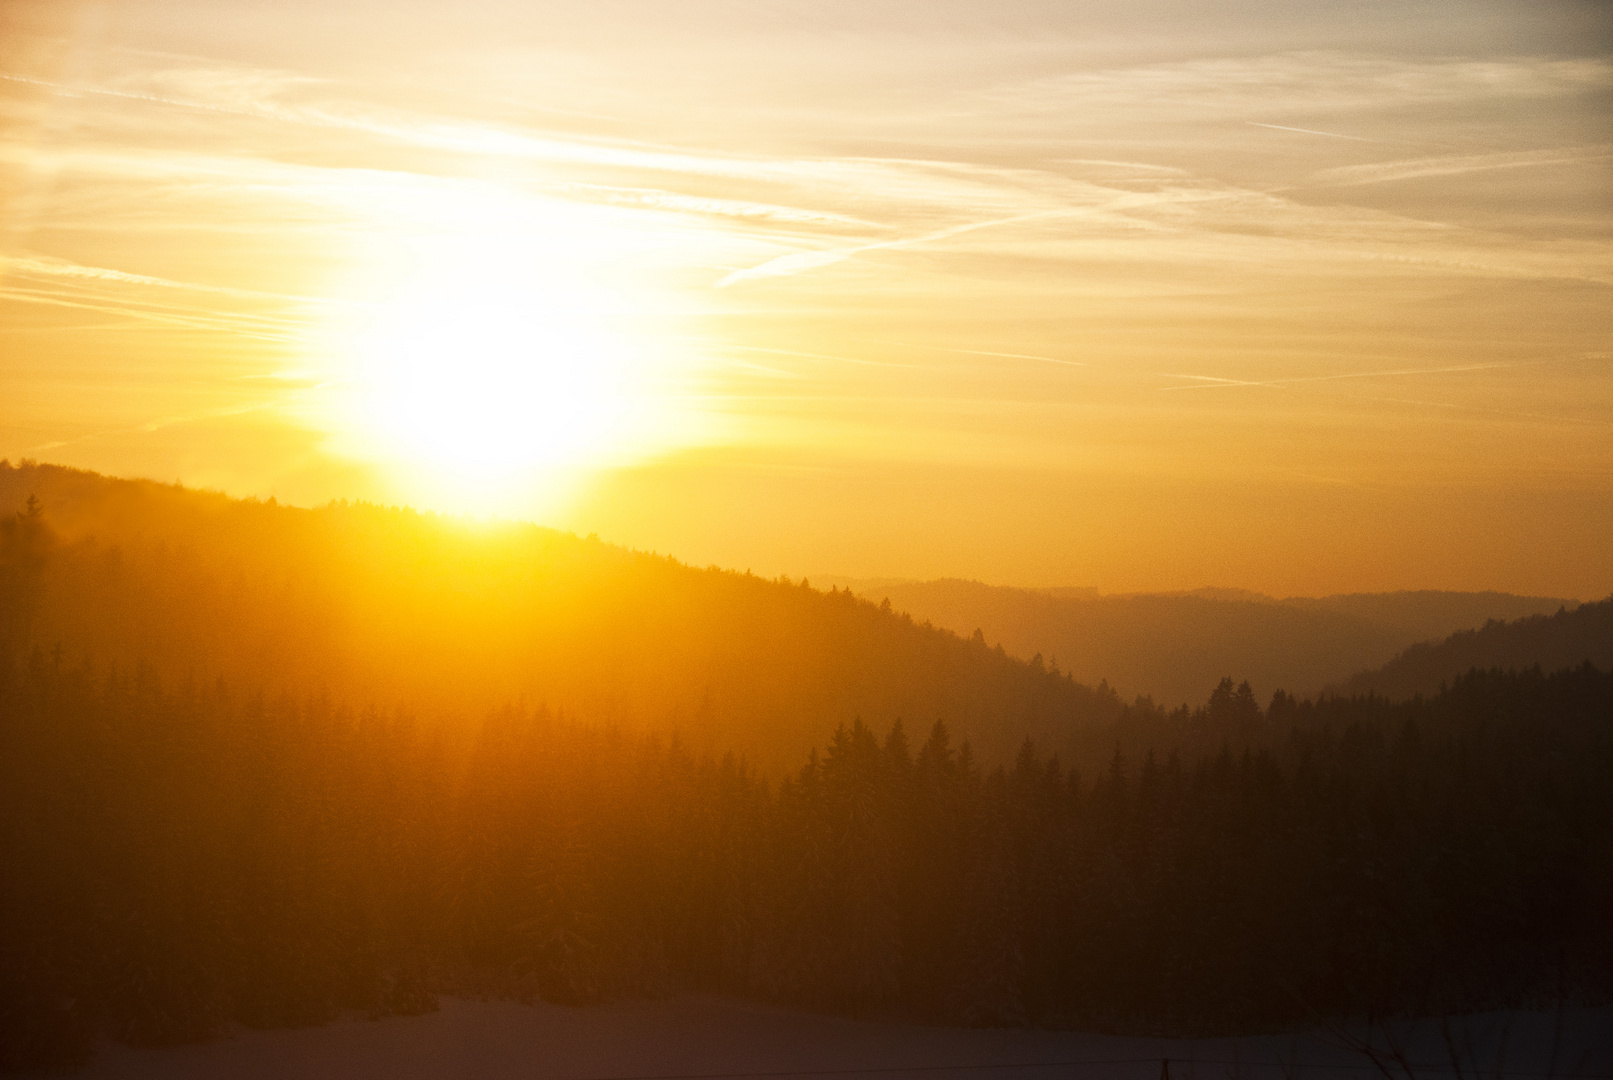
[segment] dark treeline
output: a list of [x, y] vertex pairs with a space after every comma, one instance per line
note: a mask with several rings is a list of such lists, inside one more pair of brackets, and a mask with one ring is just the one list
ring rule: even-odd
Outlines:
[[1599, 602], [1583, 604], [1551, 615], [1539, 614], [1510, 621], [1490, 619], [1482, 627], [1456, 632], [1443, 640], [1412, 645], [1379, 669], [1357, 673], [1338, 688], [1345, 693], [1377, 693], [1397, 698], [1430, 693], [1457, 674], [1473, 668], [1516, 668], [1539, 666], [1548, 671], [1569, 667], [1588, 660], [1602, 668], [1613, 668], [1613, 596]]
[[695, 987], [868, 1015], [894, 1013], [962, 1024], [1082, 1026], [1177, 1033], [1254, 1030], [1339, 1015], [1480, 1008], [1561, 992], [1606, 1000], [1613, 963], [1613, 677], [1587, 666], [1560, 673], [1473, 673], [1434, 698], [1394, 704], [1373, 697], [1259, 705], [1230, 684], [1182, 722], [1202, 737], [1178, 753], [1119, 755], [1086, 776], [1026, 745], [1012, 767], [985, 769], [939, 725], [921, 734], [844, 725], [787, 780], [770, 784], [734, 759], [695, 755], [670, 742], [536, 711], [502, 710], [473, 726], [238, 692], [222, 684], [161, 686], [149, 672], [102, 670], [36, 649], [0, 662], [0, 1051], [8, 1067], [82, 1061], [98, 1030], [140, 1044], [205, 1039], [233, 1021], [256, 1026], [315, 1024], [354, 1008], [380, 1014], [429, 1010], [437, 992], [492, 993], [576, 1003]]

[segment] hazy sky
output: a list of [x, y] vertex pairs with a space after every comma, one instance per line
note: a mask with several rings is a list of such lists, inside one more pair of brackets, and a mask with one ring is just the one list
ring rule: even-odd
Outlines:
[[1442, 586], [1599, 597], [1613, 590], [1613, 11], [1608, 2], [1290, 3], [600, 2], [0, 2], [0, 453], [308, 503], [359, 497], [531, 518], [688, 559], [772, 573], [965, 578], [1123, 590], [1227, 585], [1291, 594]]

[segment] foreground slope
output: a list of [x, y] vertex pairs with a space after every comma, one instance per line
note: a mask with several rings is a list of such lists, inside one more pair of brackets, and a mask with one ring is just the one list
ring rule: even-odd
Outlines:
[[697, 988], [862, 1015], [898, 1010], [939, 1023], [1192, 1034], [1268, 1031], [1336, 1017], [1458, 1012], [1555, 1000], [1613, 1000], [1613, 938], [1606, 914], [1613, 881], [1613, 677], [1588, 666], [1555, 675], [1472, 673], [1436, 697], [1395, 704], [1377, 698], [1214, 702], [1149, 750], [1112, 755], [1108, 768], [1068, 769], [1026, 747], [1010, 769], [984, 770], [937, 726], [924, 738], [846, 726], [777, 785], [652, 740], [512, 710], [472, 726], [472, 738], [324, 703], [267, 702], [217, 686], [170, 690], [42, 657], [0, 667], [0, 1031], [0, 1069], [83, 1062], [100, 1031], [132, 1045], [208, 1040], [237, 1023], [257, 1028], [322, 1024], [349, 1010], [411, 1015], [433, 1009], [437, 993], [483, 993], [573, 1005]]
[[1613, 596], [1605, 600], [1548, 615], [1535, 615], [1509, 622], [1491, 621], [1479, 628], [1455, 633], [1441, 641], [1419, 643], [1408, 648], [1382, 667], [1356, 674], [1341, 684], [1339, 691], [1346, 694], [1375, 693], [1396, 699], [1434, 692], [1472, 668], [1513, 670], [1537, 667], [1548, 671], [1590, 662], [1605, 670], [1613, 666]]
[[[585, 1080], [589, 1078], [677, 1074], [818, 1076], [856, 1071], [871, 1080], [964, 1075], [973, 1080], [1045, 1080], [1077, 1068], [1086, 1080], [1157, 1080], [1165, 1057], [1177, 1071], [1225, 1070], [1244, 1080], [1281, 1080], [1312, 1069], [1339, 1080], [1382, 1078], [1367, 1055], [1331, 1031], [1212, 1040], [1163, 1039], [1039, 1030], [937, 1028], [910, 1023], [858, 1021], [709, 996], [683, 996], [579, 1010], [543, 1004], [447, 999], [438, 1013], [370, 1022], [352, 1019], [312, 1030], [240, 1033], [228, 1041], [193, 1047], [155, 1049], [108, 1046], [85, 1080], [145, 1077], [161, 1080], [220, 1077], [356, 1080], [443, 1080], [447, 1078]], [[1459, 1019], [1450, 1027], [1460, 1051], [1454, 1063], [1476, 1075], [1549, 1073], [1555, 1065], [1563, 1078], [1613, 1073], [1613, 1010], [1578, 1008], [1564, 1012], [1492, 1013]], [[1452, 1060], [1437, 1021], [1395, 1024], [1394, 1042], [1413, 1061], [1438, 1063], [1443, 1076]], [[1364, 1028], [1357, 1036], [1387, 1055], [1390, 1032]]]
[[1001, 642], [1010, 654], [1029, 659], [1038, 653], [1054, 659], [1077, 679], [1094, 685], [1104, 679], [1126, 697], [1146, 693], [1169, 706], [1202, 702], [1224, 675], [1248, 679], [1265, 694], [1278, 688], [1304, 695], [1386, 661], [1411, 644], [1484, 623], [1556, 610], [1568, 601], [1494, 593], [1407, 592], [1282, 599], [1239, 590], [1202, 590], [1192, 593], [1100, 596], [1095, 590], [1008, 588], [947, 579], [925, 582], [843, 582], [867, 599], [888, 599], [896, 608], [967, 635], [979, 627], [988, 641]]
[[17, 594], [28, 641], [126, 668], [142, 664], [169, 680], [224, 678], [234, 686], [300, 695], [327, 692], [338, 700], [473, 717], [507, 703], [542, 704], [602, 723], [677, 733], [702, 748], [738, 752], [767, 767], [794, 763], [840, 723], [859, 717], [882, 728], [899, 717], [924, 727], [942, 718], [986, 759], [1006, 760], [1027, 735], [1056, 750], [1081, 726], [1111, 720], [1119, 708], [1114, 698], [857, 599], [851, 594], [709, 569], [523, 523], [476, 525], [402, 509], [342, 504], [300, 509], [44, 465], [0, 466], [0, 510], [8, 519], [33, 494], [44, 508], [36, 586]]

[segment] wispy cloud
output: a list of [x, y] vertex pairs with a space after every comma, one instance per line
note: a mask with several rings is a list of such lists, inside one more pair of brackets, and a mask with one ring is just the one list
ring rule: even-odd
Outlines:
[[149, 306], [135, 306], [108, 301], [98, 301], [78, 295], [54, 293], [39, 290], [0, 286], [0, 300], [96, 312], [179, 328], [236, 335], [268, 341], [291, 342], [299, 340], [294, 328], [280, 327], [271, 322], [235, 314], [194, 310], [188, 313], [181, 309], [166, 309]]
[[[236, 335], [268, 341], [294, 342], [311, 320], [301, 312], [309, 306], [325, 304], [324, 300], [225, 286], [195, 283], [34, 256], [0, 256], [0, 298], [12, 302], [94, 312], [167, 327]], [[207, 306], [159, 298], [156, 294], [197, 294], [252, 302], [249, 308]], [[264, 310], [263, 301], [271, 301], [277, 306]]]
[[20, 454], [27, 456], [53, 451], [97, 440], [129, 435], [147, 434], [176, 426], [238, 416], [283, 406], [292, 399], [283, 397], [267, 401], [202, 410], [188, 414], [157, 417], [132, 426], [104, 429], [68, 438], [52, 440], [23, 449]]
[[1613, 144], [1530, 151], [1430, 157], [1332, 168], [1312, 174], [1308, 181], [1311, 185], [1338, 187], [1383, 183], [1431, 177], [1442, 177], [1497, 170], [1613, 162]]
[[930, 348], [949, 353], [968, 355], [1037, 361], [1061, 365], [1081, 367], [1088, 366], [1085, 362], [1044, 355], [969, 349], [945, 348], [931, 346]]
[[1036, 354], [950, 347], [930, 344], [918, 344], [908, 341], [880, 340], [882, 344], [890, 345], [927, 352], [936, 352], [961, 355], [1023, 360], [1049, 363], [1066, 366], [1087, 367], [1086, 362], [1040, 354]]
[[580, 198], [596, 198], [615, 205], [639, 207], [689, 214], [782, 224], [866, 229], [877, 228], [876, 224], [864, 219], [815, 209], [751, 201], [682, 194], [664, 189], [615, 187], [585, 184], [568, 184], [553, 190]]
[[1486, 59], [1365, 56], [1340, 52], [1298, 51], [1260, 55], [1219, 57], [1072, 72], [1005, 85], [991, 94], [1004, 108], [1046, 110], [1107, 106], [1126, 116], [1134, 109], [1147, 109], [1153, 123], [1161, 119], [1160, 109], [1176, 108], [1162, 115], [1198, 118], [1217, 115], [1246, 122], [1249, 114], [1290, 117], [1329, 115], [1388, 106], [1405, 107], [1512, 98], [1537, 99], [1604, 90], [1613, 85], [1613, 60], [1603, 57], [1564, 59], [1517, 57]]
[[[1, 72], [0, 81], [43, 88], [65, 97], [97, 97], [233, 116], [338, 128], [346, 125], [272, 106], [261, 95], [265, 82], [258, 73], [236, 71], [233, 79], [219, 78], [211, 89], [217, 91], [221, 85], [252, 85], [259, 93], [232, 94], [233, 103], [173, 97], [161, 94], [111, 87], [66, 83]], [[296, 80], [310, 83], [315, 80]]]
[[[0, 133], [0, 167], [53, 175], [51, 229], [193, 228], [250, 220], [279, 242], [304, 229], [303, 247], [339, 246], [367, 229], [451, 228], [454, 207], [477, 208], [494, 191], [579, 234], [606, 216], [613, 236], [631, 238], [629, 257], [654, 250], [689, 288], [712, 281], [729, 296], [694, 301], [743, 309], [757, 300], [735, 286], [812, 274], [863, 255], [941, 246], [949, 257], [927, 280], [936, 309], [1008, 298], [1052, 319], [1051, 296], [1194, 297], [1185, 303], [1248, 314], [1319, 283], [1382, 281], [1386, 265], [1405, 278], [1606, 279], [1606, 245], [1593, 240], [1532, 242], [1368, 205], [1306, 203], [1300, 190], [1609, 160], [1608, 145], [1361, 161], [1377, 144], [1403, 142], [1374, 124], [1372, 109], [1566, 96], [1613, 87], [1613, 64], [1603, 60], [1437, 60], [1298, 52], [1080, 70], [1002, 84], [973, 96], [954, 128], [904, 157], [895, 143], [880, 156], [843, 152], [850, 140], [819, 138], [745, 144], [639, 141], [520, 122], [448, 115], [458, 105], [422, 94], [381, 104], [361, 85], [244, 68], [178, 65], [122, 75], [93, 86], [12, 76], [8, 80], [91, 101], [76, 121], [83, 136], [53, 142]], [[307, 325], [310, 298], [27, 256], [5, 259], [9, 298], [181, 327], [294, 341]], [[899, 276], [868, 275], [852, 298], [832, 275], [800, 285], [815, 313], [875, 306], [907, 287]], [[1184, 374], [1172, 389], [1261, 386], [1431, 372], [1383, 371], [1254, 381]], [[1226, 166], [1240, 145], [1279, 146], [1291, 172], [1275, 179], [1247, 162]], [[1078, 365], [1004, 339], [1002, 348], [953, 349], [955, 353]], [[562, 239], [557, 261], [617, 257]], [[866, 365], [857, 356], [775, 352]], [[445, 208], [446, 224], [410, 213]], [[243, 126], [250, 118], [285, 127]]]
[[1306, 128], [1249, 121], [1247, 125], [1273, 130], [1306, 134], [1355, 141], [1368, 142], [1375, 141], [1363, 137], [1329, 132]]
[[727, 350], [793, 357], [875, 367], [899, 367], [910, 366], [860, 357], [767, 347], [719, 343], [716, 347]]
[[[959, 223], [908, 236], [824, 250], [800, 251], [781, 255], [758, 265], [729, 273], [717, 283], [718, 289], [761, 278], [790, 276], [832, 265], [871, 251], [903, 249], [929, 244], [984, 230], [992, 230], [1039, 220], [1119, 218], [1129, 212], [1168, 203], [1189, 203], [1224, 198], [1226, 193], [1170, 188], [1138, 193], [1085, 184], [1077, 186], [1055, 185], [1056, 192], [1027, 193], [1017, 186], [1010, 188], [1022, 202], [1040, 203], [1042, 208], [1004, 216]], [[1058, 195], [1078, 197], [1079, 202], [1067, 202]]]
[[109, 268], [83, 265], [60, 259], [0, 255], [0, 274], [8, 273], [112, 282], [129, 285], [205, 293], [257, 300], [270, 300], [300, 303], [326, 303], [318, 297], [297, 296], [232, 287], [179, 281], [155, 276], [131, 273]]
[[1213, 389], [1236, 387], [1283, 387], [1348, 380], [1467, 373], [1581, 361], [1588, 358], [1586, 354], [1528, 360], [1488, 362], [1430, 367], [1406, 367], [1356, 372], [1340, 372], [1318, 375], [1251, 380], [1178, 373], [1160, 373], [1168, 377], [1195, 380], [1189, 384], [1159, 387], [1168, 391]]
[[775, 258], [757, 266], [729, 273], [716, 284], [719, 289], [741, 282], [770, 277], [790, 276], [837, 263], [865, 252], [884, 249], [905, 248], [949, 238], [982, 229], [1006, 226], [1053, 215], [1061, 211], [1041, 211], [1004, 218], [956, 225], [917, 236], [864, 244], [836, 250], [794, 253]]
[[[687, 154], [633, 141], [602, 138], [566, 138], [520, 129], [413, 114], [399, 114], [352, 102], [330, 101], [311, 103], [288, 102], [260, 93], [266, 86], [281, 90], [287, 83], [267, 81], [247, 70], [231, 82], [222, 72], [211, 72], [210, 88], [230, 87], [229, 103], [176, 97], [121, 88], [63, 83], [0, 72], [0, 80], [46, 88], [67, 96], [111, 98], [131, 102], [274, 121], [288, 124], [365, 134], [396, 143], [478, 157], [498, 157], [665, 172], [777, 180], [789, 176], [790, 164], [716, 154]], [[156, 78], [173, 79], [173, 73], [161, 73]]]

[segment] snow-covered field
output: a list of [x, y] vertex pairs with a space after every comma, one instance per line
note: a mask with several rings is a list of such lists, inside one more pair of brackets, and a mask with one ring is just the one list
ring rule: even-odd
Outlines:
[[[417, 1017], [342, 1021], [318, 1028], [261, 1032], [238, 1030], [216, 1043], [149, 1050], [104, 1043], [84, 1078], [340, 1078], [344, 1080], [504, 1080], [602, 1080], [606, 1078], [847, 1076], [883, 1080], [952, 1080], [1086, 1078], [1097, 1080], [1160, 1080], [1166, 1058], [1172, 1080], [1353, 1080], [1384, 1075], [1348, 1043], [1366, 1033], [1317, 1032], [1214, 1040], [1185, 1040], [1026, 1030], [975, 1030], [850, 1020], [702, 995], [581, 1008], [444, 998], [439, 1012]], [[1613, 1008], [1495, 1014], [1466, 1017], [1449, 1025], [1449, 1040], [1438, 1020], [1398, 1029], [1393, 1040], [1412, 1067], [1412, 1076], [1391, 1064], [1394, 1080], [1475, 1080], [1613, 1077]], [[1380, 1029], [1377, 1045], [1389, 1049]]]

